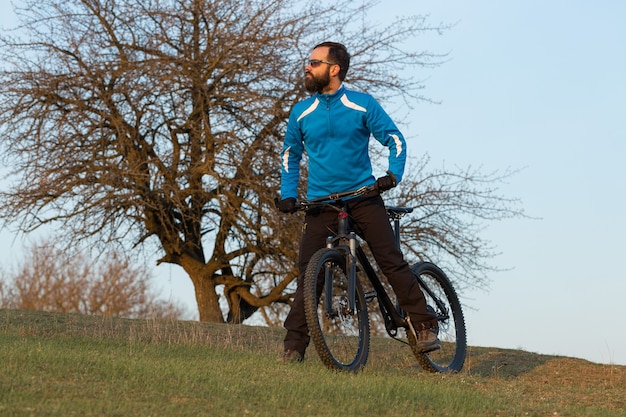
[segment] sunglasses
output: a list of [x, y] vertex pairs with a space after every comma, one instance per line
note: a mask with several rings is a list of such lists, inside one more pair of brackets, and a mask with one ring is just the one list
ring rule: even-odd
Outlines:
[[318, 59], [308, 59], [304, 61], [304, 65], [305, 67], [310, 66], [313, 68], [317, 68], [318, 67], [322, 64], [333, 65], [340, 65], [338, 64], [327, 61]]

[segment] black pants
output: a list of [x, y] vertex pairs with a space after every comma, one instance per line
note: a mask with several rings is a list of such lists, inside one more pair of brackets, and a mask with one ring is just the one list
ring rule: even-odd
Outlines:
[[[410, 315], [413, 325], [418, 329], [436, 326], [436, 320], [426, 309], [426, 304], [423, 294], [408, 265], [396, 245], [393, 229], [390, 223], [381, 197], [377, 195], [373, 197], [357, 198], [349, 203], [350, 216], [361, 236], [367, 243], [377, 263], [393, 288], [401, 308]], [[325, 246], [326, 238], [337, 233], [337, 211], [331, 207], [306, 214], [304, 230], [300, 247], [298, 284], [293, 303], [284, 324], [287, 331], [284, 341], [284, 348], [297, 351], [304, 355], [310, 340], [304, 312], [303, 279], [308, 262], [316, 251]]]

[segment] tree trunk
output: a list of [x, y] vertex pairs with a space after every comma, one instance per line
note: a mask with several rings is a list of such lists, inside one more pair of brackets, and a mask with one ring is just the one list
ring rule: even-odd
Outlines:
[[202, 322], [214, 322], [223, 323], [224, 321], [223, 315], [219, 303], [219, 296], [212, 281], [206, 278], [198, 277], [197, 280], [192, 279], [194, 283], [195, 294], [199, 313], [199, 320]]
[[224, 318], [219, 303], [219, 296], [216, 291], [216, 287], [214, 282], [211, 278], [212, 274], [207, 273], [207, 269], [205, 264], [188, 255], [183, 255], [180, 259], [180, 265], [186, 271], [193, 283], [199, 315], [200, 322], [209, 322], [224, 323]]

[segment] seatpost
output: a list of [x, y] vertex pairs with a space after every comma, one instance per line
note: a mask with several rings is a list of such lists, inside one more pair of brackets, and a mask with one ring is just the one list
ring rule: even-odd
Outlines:
[[398, 249], [399, 251], [400, 249], [400, 221], [398, 217], [394, 217], [394, 233], [396, 245]]

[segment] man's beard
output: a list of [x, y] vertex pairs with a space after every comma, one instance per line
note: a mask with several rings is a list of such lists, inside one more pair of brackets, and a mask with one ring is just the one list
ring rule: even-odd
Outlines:
[[311, 93], [315, 93], [316, 92], [321, 94], [324, 89], [330, 84], [330, 80], [329, 69], [318, 78], [314, 74], [310, 73], [310, 77], [305, 76], [304, 82], [306, 90]]

